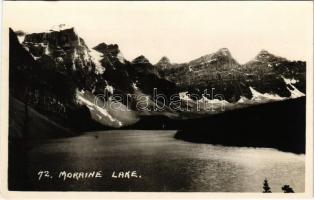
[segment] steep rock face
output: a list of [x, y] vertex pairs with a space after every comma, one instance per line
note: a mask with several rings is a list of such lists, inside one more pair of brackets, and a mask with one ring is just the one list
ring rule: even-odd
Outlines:
[[215, 94], [223, 94], [228, 101], [237, 101], [240, 97], [240, 92], [242, 88], [243, 95], [249, 98], [251, 97], [251, 95], [248, 88], [245, 87], [245, 83], [239, 84], [242, 83], [238, 80], [241, 79], [239, 70], [241, 66], [240, 66], [232, 56], [228, 49], [223, 48], [214, 53], [206, 55], [191, 61], [187, 63], [179, 64], [173, 64], [163, 69], [159, 68], [160, 74], [168, 80], [175, 83], [179, 87], [181, 91], [187, 91], [194, 94], [198, 94], [199, 97], [202, 98], [202, 94], [206, 89], [210, 91], [213, 88], [215, 88]]
[[[99, 62], [106, 69], [102, 75], [102, 77], [105, 81], [110, 87], [109, 96], [109, 102], [110, 100], [111, 96], [117, 95], [124, 98], [121, 99], [124, 105], [127, 105], [137, 113], [142, 115], [142, 112], [135, 107], [141, 97], [148, 98], [146, 103], [153, 107], [154, 102], [152, 100], [154, 93], [154, 89], [157, 89], [159, 93], [162, 93], [168, 96], [172, 95], [176, 88], [175, 84], [171, 82], [160, 77], [157, 70], [155, 66], [150, 63], [148, 59], [143, 56], [136, 57], [131, 63], [125, 59], [124, 59], [119, 49], [118, 45], [114, 44], [113, 45], [109, 45], [102, 43], [92, 49], [101, 54]], [[97, 87], [98, 89], [102, 87]], [[98, 92], [101, 94], [101, 91]], [[128, 95], [128, 98], [125, 97]]]
[[[47, 33], [39, 33], [27, 34], [22, 44], [18, 44], [31, 58], [40, 67], [36, 67], [34, 74], [38, 74], [41, 84], [36, 84], [36, 93], [33, 92], [32, 96], [43, 100], [38, 103], [34, 103], [34, 106], [40, 107], [45, 114], [50, 109], [65, 111], [57, 115], [65, 117], [64, 121], [71, 123], [75, 123], [73, 119], [78, 118], [83, 119], [79, 113], [71, 108], [86, 106], [81, 111], [87, 114], [91, 112], [90, 116], [96, 121], [104, 125], [114, 127], [120, 127], [124, 125], [120, 120], [113, 117], [115, 113], [110, 113], [107, 106], [91, 106], [94, 102], [97, 94], [104, 95], [107, 90], [111, 95], [120, 91], [126, 92], [121, 85], [121, 74], [116, 75], [117, 68], [124, 73], [125, 69], [120, 69], [118, 63], [122, 64], [119, 60], [116, 45], [108, 45], [106, 50], [103, 54], [95, 50], [90, 50], [87, 46], [82, 38], [80, 38], [73, 28], [56, 31], [53, 30]], [[131, 82], [126, 81], [127, 88], [131, 88]], [[103, 100], [108, 100], [109, 96], [105, 96]], [[116, 83], [117, 87], [113, 88], [113, 83]], [[43, 106], [37, 106], [40, 104], [46, 104]], [[99, 48], [99, 50], [104, 50], [104, 48]], [[105, 103], [98, 102], [101, 105]], [[70, 119], [69, 115], [73, 116]]]
[[[172, 62], [166, 57], [162, 57], [156, 65], [152, 65], [149, 60], [142, 55], [130, 62], [124, 58], [117, 44], [111, 44], [101, 43], [90, 50], [82, 38], [80, 38], [73, 28], [56, 30], [45, 33], [18, 34], [21, 45], [16, 37], [12, 37], [12, 45], [17, 47], [10, 54], [21, 57], [21, 60], [15, 60], [11, 58], [15, 68], [25, 68], [26, 70], [17, 72], [12, 70], [12, 78], [21, 77], [20, 85], [24, 82], [32, 83], [31, 79], [24, 80], [25, 77], [37, 76], [34, 80], [40, 80], [40, 84], [36, 83], [37, 96], [46, 97], [48, 89], [51, 100], [42, 102], [54, 102], [52, 107], [60, 107], [59, 111], [80, 104], [85, 105], [84, 113], [88, 107], [93, 119], [111, 127], [120, 127], [134, 123], [141, 112], [134, 107], [137, 102], [136, 97], [132, 96], [131, 112], [122, 112], [113, 110], [107, 106], [101, 107], [95, 104], [94, 100], [97, 95], [106, 95], [102, 100], [102, 104], [113, 102], [114, 95], [120, 95], [124, 97], [128, 95], [142, 95], [147, 96], [150, 105], [157, 104], [152, 98], [154, 94], [154, 89], [158, 89], [158, 93], [166, 96], [167, 107], [171, 96], [178, 95], [177, 100], [182, 102], [182, 107], [192, 107], [198, 103], [204, 104], [206, 102], [219, 104], [224, 103], [230, 107], [239, 108], [248, 105], [276, 100], [282, 100], [290, 97], [294, 98], [302, 96], [305, 91], [305, 62], [288, 60], [274, 55], [264, 50], [259, 53], [254, 60], [242, 65], [235, 60], [228, 49], [223, 48], [214, 53], [203, 56], [186, 63], [177, 64]], [[119, 105], [124, 108], [129, 103], [127, 99], [123, 98]], [[180, 115], [181, 111], [170, 111]], [[15, 80], [13, 86], [17, 84], [19, 80]], [[202, 95], [207, 89], [207, 96]], [[187, 96], [190, 94], [196, 94], [196, 96]], [[22, 87], [17, 85], [17, 90]], [[31, 70], [35, 69], [35, 73]]]
[[280, 96], [289, 97], [291, 94], [289, 85], [287, 89], [285, 79], [293, 79], [294, 81], [293, 85], [297, 87], [297, 89], [305, 93], [305, 81], [306, 63], [301, 61], [290, 61], [284, 58], [275, 56], [264, 49], [255, 57], [255, 59], [243, 65], [243, 72], [246, 73], [251, 74], [251, 76], [255, 76], [259, 81], [255, 86], [259, 91], [263, 92], [271, 92], [279, 94]]
[[107, 45], [106, 43], [101, 43], [94, 47], [93, 49], [111, 58], [117, 58], [119, 62], [124, 64], [126, 61], [121, 52], [118, 45], [116, 44], [111, 44]]
[[151, 63], [150, 62], [145, 56], [141, 55], [137, 57], [132, 61], [132, 64], [137, 64], [148, 65], [146, 64], [150, 65]]
[[[294, 87], [304, 93], [305, 91], [305, 62], [297, 61], [289, 61], [284, 58], [278, 57], [264, 50], [263, 50], [257, 55], [255, 59], [243, 65], [238, 64], [236, 60], [231, 55], [228, 49], [224, 48], [212, 54], [206, 55], [186, 63], [161, 65], [160, 62], [156, 64], [160, 75], [166, 79], [176, 84], [181, 91], [187, 91], [190, 93], [197, 94], [202, 98], [202, 92], [206, 89], [210, 90], [214, 89], [215, 93], [221, 95], [229, 102], [237, 102], [243, 97], [250, 99], [254, 96], [252, 89], [254, 89], [263, 94], [265, 93], [276, 96], [277, 95], [281, 97], [289, 97], [293, 94]], [[293, 84], [286, 81], [292, 79], [294, 80]], [[209, 98], [214, 98], [213, 96]]]
[[[25, 104], [32, 107], [52, 120], [65, 126], [80, 130], [84, 130], [92, 128], [96, 125], [91, 119], [89, 113], [85, 111], [86, 107], [75, 104], [75, 92], [76, 88], [75, 83], [72, 78], [58, 70], [55, 65], [52, 65], [53, 62], [40, 62], [41, 57], [38, 59], [34, 59], [34, 56], [29, 52], [27, 47], [23, 47], [19, 42], [16, 34], [10, 28], [10, 39], [9, 56], [10, 64], [9, 68], [10, 78], [10, 86], [9, 91], [11, 96], [20, 100]], [[77, 124], [80, 120], [84, 120], [84, 123]], [[35, 42], [30, 36], [29, 39]]]
[[174, 65], [167, 64], [167, 66], [162, 69], [159, 69], [166, 79], [177, 83], [178, 86], [183, 87], [197, 86], [197, 85], [201, 86], [205, 86], [210, 81], [216, 80], [224, 78], [228, 78], [228, 75], [231, 74], [232, 70], [239, 68], [240, 65], [233, 59], [228, 49], [224, 48], [219, 50], [215, 53], [206, 55], [191, 61], [187, 63], [179, 64], [172, 64]]
[[95, 63], [89, 53], [90, 52], [83, 39], [79, 37], [73, 28], [59, 31], [53, 31], [46, 33], [37, 33], [27, 34], [22, 44], [30, 53], [33, 57], [37, 61], [47, 68], [51, 68], [52, 70], [56, 70], [61, 73], [67, 75], [71, 74], [73, 79], [76, 83], [80, 89], [87, 89], [91, 90], [95, 87], [96, 73]]
[[177, 93], [177, 89], [175, 84], [161, 77], [157, 69], [157, 67], [151, 64], [148, 59], [143, 56], [139, 56], [132, 61], [131, 66], [129, 71], [132, 76], [134, 82], [141, 91], [151, 96], [153, 95], [154, 89], [156, 89], [161, 93], [165, 94], [166, 96], [170, 96]]
[[203, 56], [197, 59], [193, 60], [189, 62], [189, 65], [192, 71], [196, 70], [203, 67], [207, 68], [209, 70], [213, 70], [213, 69], [222, 71], [227, 70], [229, 70], [233, 68], [239, 67], [239, 65], [231, 55], [230, 51], [226, 48], [221, 48], [223, 49], [220, 49], [215, 53]]
[[73, 28], [72, 29], [68, 29], [60, 31], [54, 31], [47, 33], [37, 33], [27, 34], [24, 39], [23, 44], [29, 51], [34, 57], [38, 59], [45, 55], [53, 57], [60, 62], [60, 61], [69, 60], [71, 57], [78, 60], [84, 64], [89, 64], [87, 63], [83, 63], [88, 61], [88, 57], [87, 53], [88, 49], [85, 44], [83, 39], [78, 37]]
[[151, 64], [149, 60], [142, 55], [133, 60], [131, 64], [132, 64], [134, 70], [132, 70], [136, 73], [142, 74], [145, 73], [155, 74], [158, 75], [158, 73], [156, 67]]
[[27, 94], [28, 87], [34, 86], [38, 83], [36, 81], [38, 78], [36, 73], [33, 73], [34, 69], [41, 67], [33, 58], [20, 44], [17, 36], [12, 29], [9, 29], [9, 61], [10, 65], [9, 70], [9, 75], [10, 93], [18, 96], [23, 99]]
[[[129, 63], [123, 56], [117, 44], [112, 44], [108, 45], [104, 43], [100, 43], [100, 44], [96, 46], [91, 50], [100, 53], [99, 61], [100, 65], [106, 69], [100, 77], [106, 82], [108, 86], [115, 89], [110, 93], [120, 94], [127, 93], [133, 93], [132, 83], [131, 79], [127, 70]], [[106, 86], [105, 84], [101, 87], [96, 87], [96, 93], [103, 94], [103, 90]]]
[[[91, 49], [88, 48], [83, 39], [79, 37], [73, 28], [69, 29], [56, 30], [46, 33], [39, 33], [27, 34], [22, 43], [24, 49], [33, 61], [41, 66], [40, 70], [41, 80], [47, 84], [42, 87], [44, 92], [44, 88], [53, 87], [55, 92], [54, 99], [63, 99], [56, 101], [63, 109], [73, 105], [85, 105], [90, 111], [93, 119], [105, 125], [113, 127], [119, 127], [134, 123], [137, 119], [135, 112], [116, 110], [110, 108], [110, 104], [115, 100], [111, 98], [115, 95], [122, 95], [122, 101], [114, 104], [119, 104], [124, 110], [129, 102], [127, 102], [126, 95], [135, 93], [135, 88], [140, 91], [149, 96], [153, 95], [154, 88], [161, 88], [165, 93], [172, 91], [169, 89], [175, 85], [166, 80], [160, 78], [155, 69], [148, 61], [140, 57], [133, 62], [125, 60], [117, 44], [108, 44], [102, 43]], [[93, 105], [97, 95], [102, 96], [98, 100], [98, 105]], [[42, 92], [39, 97], [47, 97]], [[67, 104], [61, 103], [65, 99], [67, 100]], [[134, 109], [134, 103], [130, 107]]]

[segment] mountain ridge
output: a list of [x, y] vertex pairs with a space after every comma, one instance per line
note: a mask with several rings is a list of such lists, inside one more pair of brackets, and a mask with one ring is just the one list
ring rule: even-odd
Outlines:
[[[249, 60], [243, 64], [239, 64], [237, 60], [233, 58], [231, 53], [229, 49], [225, 47], [221, 47], [217, 51], [213, 53], [205, 54], [199, 57], [186, 62], [175, 62], [172, 64], [178, 64], [178, 65], [192, 62], [196, 60], [201, 59], [207, 58], [214, 54], [220, 53], [233, 59], [240, 65], [244, 65], [248, 63], [253, 61], [261, 55], [269, 55], [273, 57], [288, 61], [296, 61], [294, 60], [289, 60], [285, 58], [278, 56], [276, 56], [265, 49], [261, 49], [256, 55], [253, 59]], [[104, 42], [99, 43], [99, 44], [92, 48], [101, 52], [103, 47], [102, 46], [102, 45], [106, 46], [107, 50], [112, 48], [112, 51], [117, 51], [117, 53], [120, 53], [120, 50], [118, 44], [108, 44], [108, 45]], [[21, 30], [15, 31], [15, 33], [19, 35], [22, 33], [27, 37], [23, 40], [28, 40], [27, 36], [38, 35], [45, 35], [48, 33], [46, 32], [30, 33], [26, 33]], [[76, 34], [74, 26], [69, 28], [57, 30], [50, 30], [49, 34], [50, 33], [59, 33], [63, 32], [72, 31]], [[144, 57], [149, 63], [153, 65], [157, 65], [162, 59], [167, 59], [171, 65], [169, 57], [165, 56], [161, 57], [161, 58], [157, 63], [153, 64], [144, 55], [140, 55], [138, 56], [131, 61], [133, 61], [139, 58], [140, 57]], [[86, 46], [86, 45], [83, 39], [83, 41], [84, 45]], [[82, 40], [79, 36], [80, 40]]]
[[[75, 104], [76, 101], [87, 107], [93, 119], [105, 125], [118, 127], [133, 123], [134, 119], [119, 118], [119, 114], [107, 107], [94, 113], [99, 108], [90, 105], [84, 98], [94, 98], [105, 93], [110, 95], [104, 98], [103, 102], [111, 102], [113, 96], [131, 94], [131, 107], [130, 118], [136, 118], [146, 113], [136, 110], [137, 102], [136, 95], [140, 94], [148, 96], [150, 107], [161, 102], [154, 102], [154, 89], [157, 88], [159, 92], [169, 98], [173, 95], [177, 95], [182, 107], [190, 104], [193, 113], [198, 104], [206, 102], [219, 104], [224, 101], [217, 101], [216, 95], [223, 95], [228, 109], [245, 107], [244, 103], [250, 105], [272, 101], [283, 100], [287, 98], [295, 98], [305, 94], [305, 71], [306, 63], [302, 61], [291, 61], [274, 55], [265, 50], [261, 50], [259, 54], [252, 60], [244, 64], [239, 64], [233, 57], [230, 51], [226, 48], [222, 48], [213, 53], [204, 55], [185, 63], [172, 63], [168, 57], [164, 56], [156, 64], [152, 64], [145, 56], [141, 55], [130, 61], [124, 58], [117, 44], [107, 44], [103, 42], [90, 49], [86, 44], [84, 40], [76, 33], [74, 28], [44, 33], [36, 33], [26, 34], [24, 41], [19, 43], [33, 59], [35, 63], [39, 65], [50, 73], [62, 76], [69, 81], [69, 85], [62, 89], [64, 94], [70, 93], [72, 97], [66, 100]], [[202, 92], [213, 89], [215, 93], [204, 97]], [[58, 98], [58, 102], [65, 101], [54, 91], [53, 96]], [[120, 103], [122, 107], [128, 104], [124, 98]], [[18, 63], [11, 65], [18, 68], [24, 63]], [[185, 115], [181, 112], [173, 112], [176, 116]], [[165, 102], [168, 110], [170, 105], [169, 99]], [[22, 74], [26, 72], [19, 68], [18, 72]], [[195, 94], [192, 98], [186, 96], [191, 94]], [[35, 74], [40, 74], [35, 68]], [[47, 82], [43, 78], [41, 82]], [[50, 81], [52, 85], [57, 84]], [[209, 111], [204, 114], [211, 114]]]

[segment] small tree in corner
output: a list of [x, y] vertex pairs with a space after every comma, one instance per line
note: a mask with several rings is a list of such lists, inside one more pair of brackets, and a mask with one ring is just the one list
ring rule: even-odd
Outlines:
[[284, 185], [282, 188], [282, 189], [284, 192], [285, 193], [294, 193], [294, 190], [288, 185]]
[[264, 189], [263, 193], [271, 193], [271, 188], [269, 187], [268, 180], [265, 178], [263, 185], [263, 189]]

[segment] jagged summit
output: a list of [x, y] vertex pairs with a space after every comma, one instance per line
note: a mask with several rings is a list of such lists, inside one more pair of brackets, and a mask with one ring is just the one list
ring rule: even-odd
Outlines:
[[266, 54], [264, 55], [268, 54], [272, 54], [270, 52], [264, 49], [263, 49], [258, 53], [261, 54]]
[[132, 61], [133, 64], [150, 64], [150, 62], [145, 56], [141, 55], [139, 56]]
[[237, 61], [233, 58], [228, 48], [222, 48], [220, 49], [214, 53], [208, 54], [196, 59], [189, 62], [190, 65], [202, 65], [215, 64], [220, 63], [220, 65], [227, 64], [235, 65], [239, 65]]
[[59, 31], [47, 32], [36, 33], [26, 34], [23, 43], [36, 43], [47, 44], [59, 47], [64, 47], [66, 48], [76, 46], [83, 46], [87, 47], [83, 39], [79, 37], [77, 33], [75, 32], [74, 28], [69, 28], [71, 29], [64, 29]]
[[112, 58], [116, 59], [115, 58], [119, 60], [119, 62], [124, 64], [126, 61], [126, 60], [120, 50], [118, 45], [116, 44], [107, 44], [103, 42], [92, 48], [94, 50], [101, 53], [102, 55], [107, 57], [107, 60], [111, 60]]
[[[18, 31], [14, 31], [17, 36], [23, 36], [27, 34], [25, 32], [21, 30], [16, 30]], [[12, 30], [11, 28], [10, 30]]]
[[164, 68], [166, 68], [171, 65], [171, 63], [168, 57], [164, 56], [156, 63], [156, 66]]
[[268, 51], [264, 49], [263, 49], [257, 54], [256, 58], [264, 58], [273, 57], [275, 56]]
[[97, 45], [98, 46], [93, 47], [93, 49], [104, 54], [108, 54], [108, 53], [113, 55], [116, 56], [119, 52], [120, 54], [119, 46], [116, 44], [111, 44], [107, 45], [106, 43], [101, 43]]
[[170, 64], [170, 59], [168, 57], [164, 56], [159, 60], [160, 61], [156, 64]]
[[283, 61], [286, 61], [287, 59], [277, 56], [264, 49], [262, 49], [257, 55], [255, 58], [256, 61], [265, 62]]
[[[25, 33], [25, 32], [21, 30], [16, 30], [18, 31], [14, 31], [17, 37], [19, 41], [19, 43], [22, 43], [24, 41], [25, 37], [25, 35], [28, 33]], [[11, 28], [10, 27], [10, 31], [13, 31]]]
[[231, 57], [231, 54], [228, 48], [223, 48], [219, 49], [216, 53], [217, 54], [222, 54], [220, 55]]
[[46, 31], [34, 33], [26, 34], [25, 32], [25, 40], [29, 39], [28, 40], [28, 42], [40, 42], [48, 40], [62, 41], [65, 40], [77, 40], [75, 41], [83, 40], [83, 39], [79, 37], [79, 35], [74, 27], [70, 27], [60, 26], [63, 28], [54, 29], [50, 29]]
[[62, 29], [63, 25], [60, 30], [56, 31], [36, 33], [26, 34], [24, 39], [21, 45], [32, 55], [35, 60], [39, 60], [47, 66], [51, 66], [56, 65], [56, 67], [60, 72], [65, 73], [70, 70], [79, 71], [84, 68], [92, 72], [94, 64], [92, 62], [92, 58], [90, 54], [89, 55], [90, 51], [85, 42], [75, 31], [74, 28]]
[[50, 28], [49, 31], [58, 31], [58, 32], [68, 29], [74, 29], [74, 27], [73, 26], [69, 26], [65, 24], [58, 24], [60, 25], [55, 25]]
[[[156, 65], [152, 65], [148, 59], [143, 55], [136, 57], [131, 63], [121, 57], [118, 44], [111, 44], [101, 43], [91, 49], [84, 45], [84, 41], [72, 28], [51, 32], [27, 34], [23, 43], [18, 43], [17, 34], [10, 30], [10, 73], [17, 77], [13, 82], [17, 84], [21, 83], [22, 78], [26, 77], [38, 79], [42, 89], [50, 90], [51, 95], [47, 92], [40, 94], [43, 98], [47, 97], [59, 100], [57, 104], [67, 108], [67, 105], [76, 104], [75, 100], [80, 100], [90, 111], [95, 120], [107, 126], [121, 126], [120, 121], [124, 126], [123, 119], [115, 120], [117, 115], [111, 115], [109, 111], [105, 109], [100, 110], [84, 97], [92, 99], [92, 95], [103, 94], [104, 90], [112, 94], [129, 94], [142, 93], [149, 96], [153, 96], [154, 88], [169, 97], [174, 94], [178, 94], [187, 92], [198, 94], [201, 99], [204, 89], [215, 88], [215, 94], [222, 94], [225, 101], [237, 106], [247, 101], [251, 104], [266, 102], [273, 100], [301, 97], [305, 95], [305, 74], [306, 63], [301, 61], [281, 62], [280, 57], [275, 56], [263, 49], [253, 61], [244, 65], [240, 65], [232, 57], [229, 49], [225, 48], [218, 49], [214, 52], [185, 63], [173, 63], [164, 55]], [[85, 91], [79, 94], [80, 98], [76, 95], [78, 91]], [[201, 100], [196, 98], [191, 101]], [[150, 105], [155, 104], [151, 101]]]

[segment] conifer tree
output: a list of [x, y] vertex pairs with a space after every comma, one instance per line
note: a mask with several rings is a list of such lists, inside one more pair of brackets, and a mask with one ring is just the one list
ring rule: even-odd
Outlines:
[[271, 188], [269, 187], [268, 180], [265, 178], [263, 185], [263, 189], [264, 189], [263, 193], [271, 193]]

